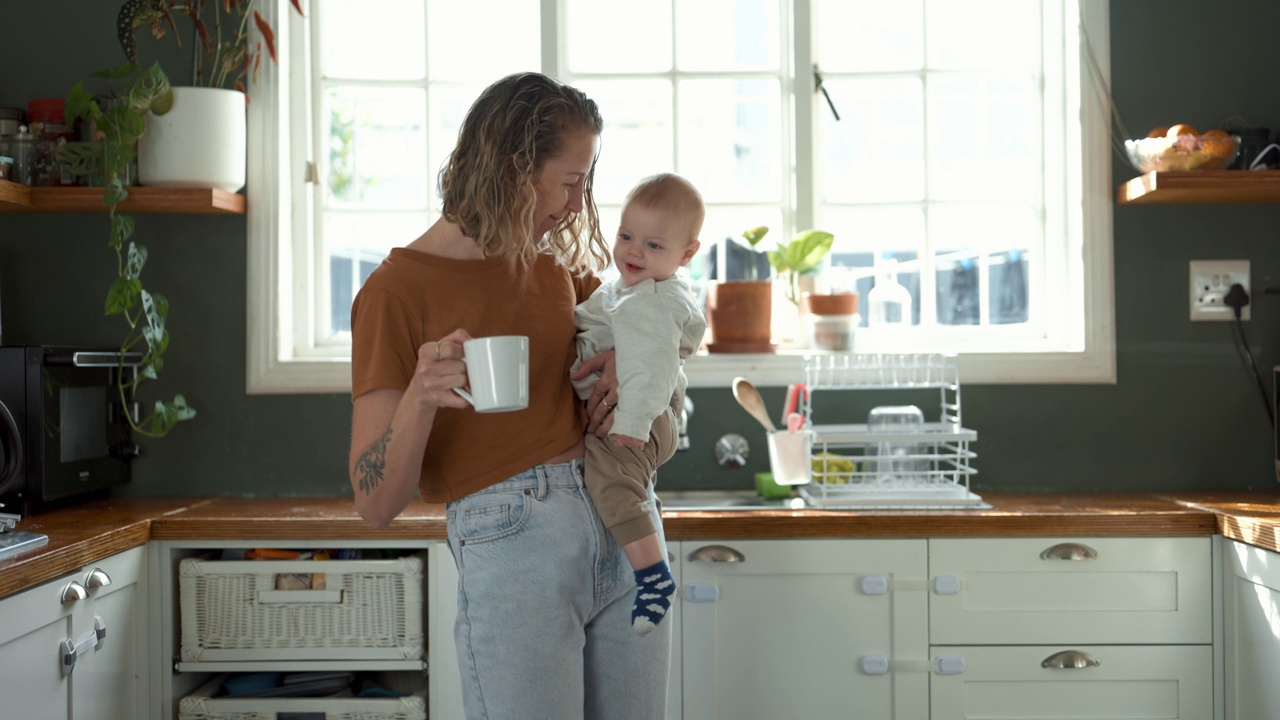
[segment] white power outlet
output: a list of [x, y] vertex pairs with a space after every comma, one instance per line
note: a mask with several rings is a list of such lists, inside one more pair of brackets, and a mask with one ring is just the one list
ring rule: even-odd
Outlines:
[[[1232, 285], [1238, 282], [1251, 297], [1250, 287], [1250, 264], [1248, 260], [1190, 260], [1190, 321], [1234, 321], [1234, 309], [1224, 303], [1224, 298]], [[1246, 305], [1242, 309], [1241, 320], [1250, 320], [1250, 306]]]

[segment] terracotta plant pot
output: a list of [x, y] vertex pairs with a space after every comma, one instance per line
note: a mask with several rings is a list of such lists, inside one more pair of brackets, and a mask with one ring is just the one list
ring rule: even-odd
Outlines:
[[811, 347], [820, 350], [848, 352], [853, 349], [853, 340], [858, 321], [856, 314], [858, 310], [858, 295], [854, 293], [820, 294], [806, 293], [801, 296], [801, 310], [804, 315], [805, 323], [809, 330], [809, 342]]
[[774, 352], [777, 346], [772, 341], [772, 282], [767, 280], [757, 281], [733, 281], [713, 282], [708, 286], [707, 315], [709, 332], [708, 353], [761, 353]]
[[858, 295], [854, 293], [823, 294], [805, 293], [801, 299], [801, 312], [818, 315], [851, 315], [858, 313]]

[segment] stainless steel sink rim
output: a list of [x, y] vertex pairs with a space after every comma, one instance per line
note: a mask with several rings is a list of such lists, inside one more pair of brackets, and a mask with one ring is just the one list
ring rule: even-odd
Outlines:
[[984, 510], [994, 509], [988, 502], [973, 505], [884, 504], [814, 505], [797, 495], [780, 499], [765, 499], [751, 491], [737, 491], [733, 490], [715, 491], [692, 490], [688, 491], [672, 491], [658, 494], [665, 512], [728, 512], [766, 510], [881, 511], [941, 511], [946, 512]]

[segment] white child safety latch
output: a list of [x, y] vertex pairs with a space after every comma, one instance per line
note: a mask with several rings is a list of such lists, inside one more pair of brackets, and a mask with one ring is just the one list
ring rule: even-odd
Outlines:
[[871, 596], [882, 595], [888, 592], [889, 586], [887, 578], [881, 575], [870, 575], [864, 576], [860, 579], [860, 589], [863, 594]]
[[718, 600], [718, 586], [711, 584], [690, 583], [684, 586], [683, 596], [686, 601], [693, 602], [712, 602]]
[[865, 655], [860, 660], [861, 668], [862, 672], [868, 675], [880, 675], [887, 674], [889, 670], [889, 661], [887, 657], [883, 655]]
[[101, 617], [95, 616], [94, 629], [89, 631], [76, 642], [69, 639], [64, 639], [59, 646], [62, 675], [65, 677], [71, 674], [79, 657], [91, 649], [96, 650], [101, 648], [105, 641], [106, 633], [106, 626]]
[[956, 595], [960, 590], [960, 581], [957, 577], [951, 576], [938, 576], [934, 578], [934, 592], [938, 595]]

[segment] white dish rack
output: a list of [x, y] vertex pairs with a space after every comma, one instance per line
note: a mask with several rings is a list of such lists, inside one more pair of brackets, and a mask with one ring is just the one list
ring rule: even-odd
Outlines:
[[[990, 507], [969, 489], [970, 477], [976, 473], [970, 462], [977, 456], [968, 446], [977, 439], [976, 431], [962, 427], [957, 356], [937, 353], [929, 354], [858, 354], [809, 356], [805, 358], [806, 393], [801, 396], [801, 409], [812, 430], [811, 455], [814, 481], [798, 488], [808, 504], [817, 507], [898, 508], [906, 509]], [[939, 393], [936, 412], [923, 408], [927, 420], [918, 432], [875, 432], [866, 424], [816, 424], [811, 400], [817, 391], [911, 390], [927, 392], [933, 388]]]

